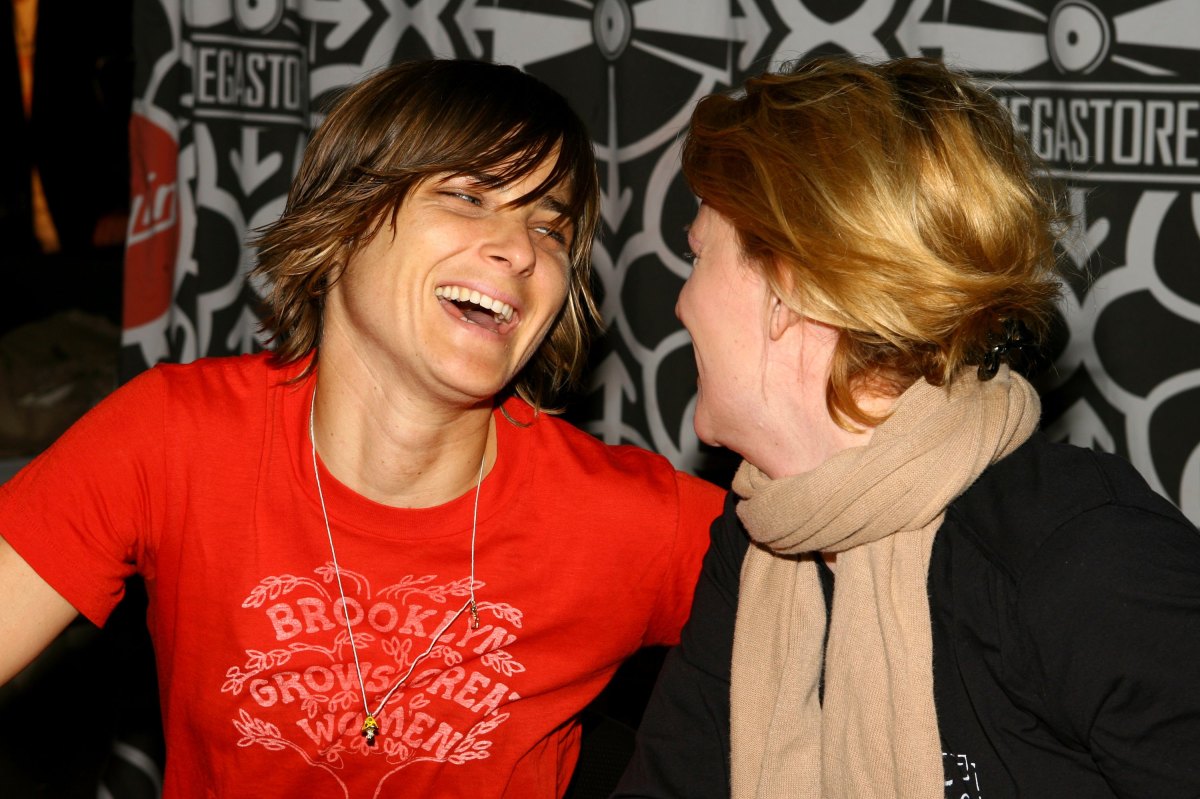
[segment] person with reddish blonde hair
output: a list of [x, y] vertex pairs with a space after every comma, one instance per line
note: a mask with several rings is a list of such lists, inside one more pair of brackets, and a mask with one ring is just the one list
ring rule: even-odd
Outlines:
[[829, 402], [835, 416], [856, 424], [878, 423], [854, 402], [855, 385], [869, 378], [883, 393], [898, 394], [919, 378], [942, 386], [966, 365], [981, 363], [1004, 319], [1028, 329], [1031, 343], [1042, 340], [1050, 325], [1059, 288], [1054, 244], [1066, 201], [1031, 165], [1036, 157], [1012, 124], [1007, 111], [970, 80], [938, 80], [942, 73], [926, 60], [906, 60], [875, 71], [836, 61], [810, 63], [796, 74], [768, 74], [749, 80], [745, 100], [717, 94], [704, 100], [695, 113], [683, 153], [683, 170], [694, 192], [734, 228], [746, 259], [759, 265], [768, 284], [798, 315], [841, 330], [834, 357]]
[[1121, 458], [1050, 441], [1037, 431], [1041, 402], [1021, 372], [1037, 364], [1054, 316], [1059, 285], [1054, 243], [1065, 227], [1064, 200], [1000, 104], [966, 75], [925, 57], [870, 63], [847, 57], [818, 57], [749, 79], [742, 91], [705, 97], [696, 107], [683, 144], [683, 174], [702, 205], [687, 235], [694, 265], [675, 308], [693, 340], [699, 378], [695, 425], [698, 437], [744, 457], [717, 524], [682, 642], [668, 657], [638, 733], [637, 749], [616, 796], [838, 799], [845, 797], [1191, 797], [1200, 795], [1200, 533]]

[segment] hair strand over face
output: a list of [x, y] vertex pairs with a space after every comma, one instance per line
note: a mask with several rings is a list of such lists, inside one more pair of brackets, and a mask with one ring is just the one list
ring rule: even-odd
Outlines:
[[599, 223], [599, 186], [591, 139], [583, 123], [559, 93], [514, 67], [467, 60], [431, 60], [401, 63], [379, 71], [343, 92], [307, 147], [281, 217], [257, 235], [258, 263], [254, 273], [268, 285], [264, 329], [270, 331], [275, 361], [288, 364], [301, 358], [319, 349], [325, 297], [353, 256], [399, 211], [414, 189], [426, 180], [459, 175], [481, 176], [498, 186], [523, 179], [548, 163], [552, 167], [543, 182], [516, 202], [523, 205], [536, 202], [551, 191], [566, 188], [566, 215], [574, 227], [570, 253], [571, 267], [566, 302], [550, 333], [509, 389], [541, 410], [558, 390], [575, 382], [584, 368], [590, 331], [600, 321], [591, 293], [590, 253]]

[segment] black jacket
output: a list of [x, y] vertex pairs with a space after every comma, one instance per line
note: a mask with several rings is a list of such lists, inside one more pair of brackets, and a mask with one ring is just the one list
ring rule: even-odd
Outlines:
[[[933, 546], [928, 584], [932, 624], [935, 696], [948, 798], [961, 799], [1016, 797], [1200, 797], [1200, 532], [1120, 458], [1035, 437], [986, 471], [948, 510]], [[616, 794], [621, 797], [723, 797], [729, 795], [729, 673], [740, 568], [748, 543], [730, 497], [712, 529], [712, 542], [681, 643], [668, 657], [639, 730], [637, 750]]]

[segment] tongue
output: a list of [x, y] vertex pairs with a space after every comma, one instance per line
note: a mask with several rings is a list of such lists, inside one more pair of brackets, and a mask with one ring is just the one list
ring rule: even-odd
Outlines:
[[476, 307], [471, 307], [462, 310], [463, 316], [470, 321], [494, 332], [498, 332], [498, 326], [495, 320], [494, 314]]

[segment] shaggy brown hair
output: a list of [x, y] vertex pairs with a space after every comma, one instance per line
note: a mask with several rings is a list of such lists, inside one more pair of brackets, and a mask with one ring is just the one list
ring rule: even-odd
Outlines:
[[843, 57], [822, 57], [748, 80], [744, 92], [705, 97], [696, 108], [683, 148], [683, 172], [694, 193], [733, 225], [746, 261], [762, 271], [773, 291], [796, 313], [840, 330], [826, 397], [831, 416], [847, 429], [883, 421], [862, 411], [854, 398], [861, 391], [894, 397], [920, 378], [944, 386], [969, 365], [980, 365], [1003, 327], [1024, 326], [1031, 343], [1042, 344], [1058, 298], [1055, 243], [1068, 207], [1004, 108], [969, 77], [930, 59], [901, 59], [874, 65]]
[[325, 297], [352, 257], [391, 219], [392, 223], [414, 186], [437, 175], [488, 175], [496, 186], [523, 179], [548, 162], [554, 167], [540, 185], [516, 201], [520, 206], [536, 202], [554, 189], [567, 188], [566, 215], [575, 228], [570, 250], [571, 270], [565, 306], [549, 335], [509, 389], [541, 409], [559, 389], [576, 381], [585, 363], [590, 328], [599, 321], [590, 287], [590, 255], [599, 220], [599, 188], [592, 142], [584, 124], [558, 92], [514, 67], [467, 60], [432, 60], [397, 64], [376, 73], [344, 92], [309, 143], [282, 216], [259, 234], [256, 276], [266, 279], [269, 290], [264, 328], [270, 331], [276, 362], [291, 363], [316, 350], [320, 342]]

